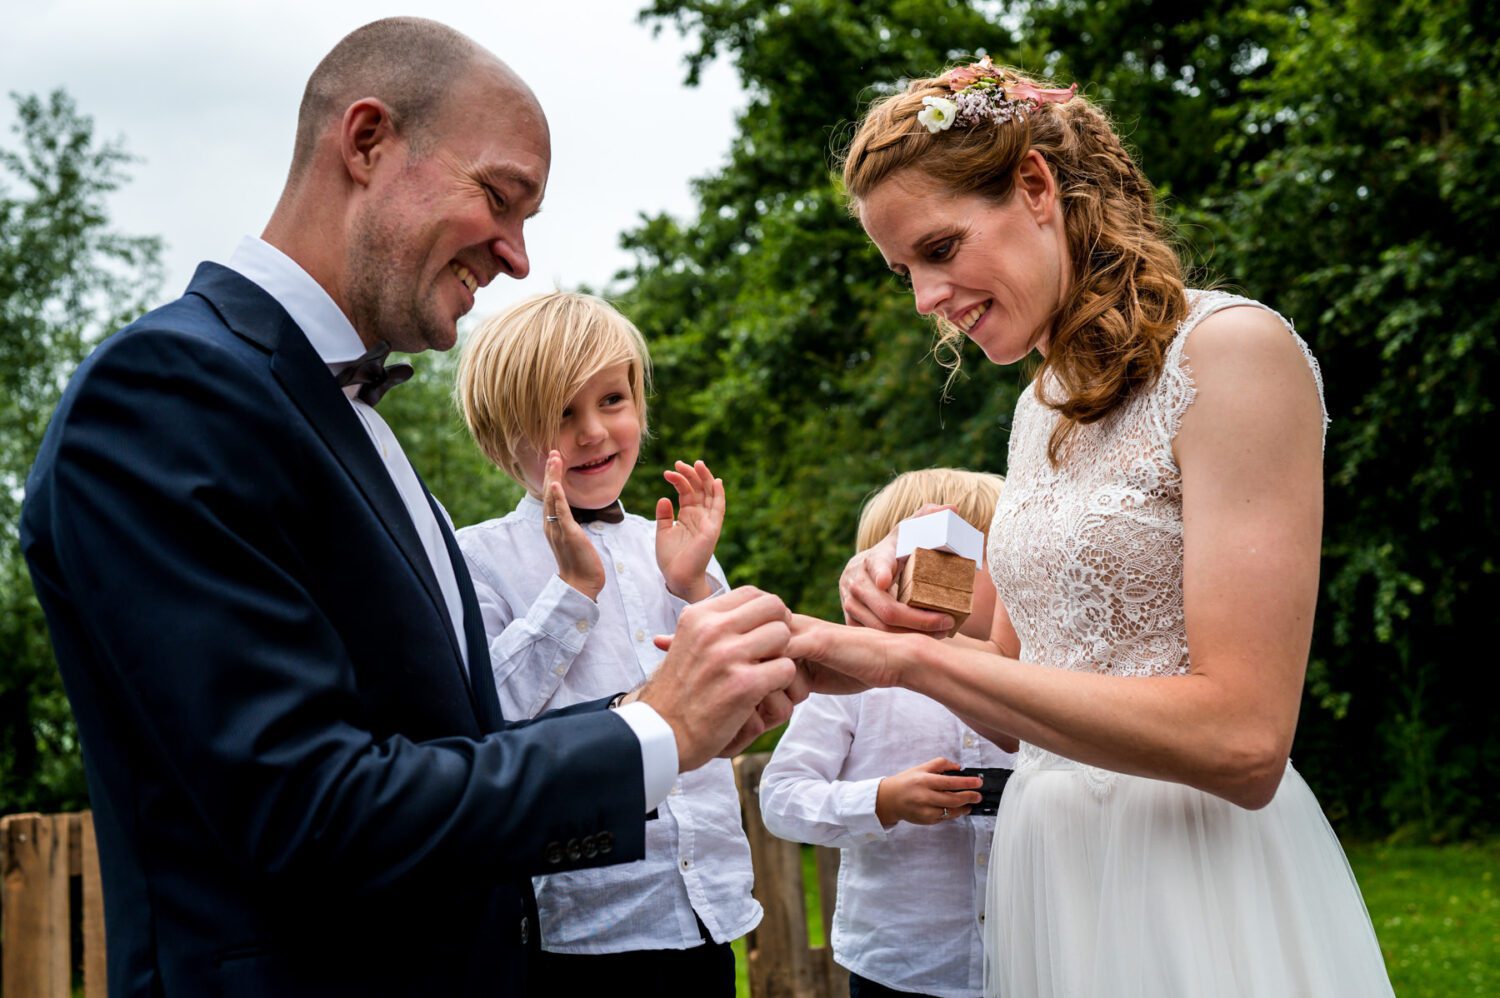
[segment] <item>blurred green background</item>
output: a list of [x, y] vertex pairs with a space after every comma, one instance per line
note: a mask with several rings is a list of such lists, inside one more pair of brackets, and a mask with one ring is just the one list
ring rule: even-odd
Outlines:
[[[1466, 856], [1474, 875], [1432, 875], [1458, 893], [1483, 886], [1492, 930], [1497, 729], [1484, 678], [1496, 657], [1483, 626], [1496, 603], [1496, 462], [1482, 455], [1500, 434], [1494, 415], [1500, 252], [1500, 108], [1496, 2], [1472, 1], [1277, 3], [1113, 0], [1012, 3], [657, 0], [641, 19], [692, 39], [686, 85], [715, 59], [734, 66], [749, 98], [725, 164], [696, 182], [696, 214], [647, 218], [620, 237], [635, 260], [610, 289], [650, 341], [656, 366], [652, 440], [642, 454], [643, 470], [701, 455], [726, 479], [731, 513], [718, 554], [733, 581], [768, 588], [807, 613], [837, 615], [836, 585], [863, 498], [898, 471], [939, 464], [1005, 471], [1010, 414], [1029, 371], [993, 368], [974, 351], [946, 400], [927, 328], [845, 210], [831, 164], [863, 106], [909, 76], [930, 74], [981, 53], [1080, 86], [1109, 111], [1161, 195], [1195, 274], [1264, 301], [1294, 320], [1323, 365], [1330, 411], [1322, 595], [1294, 759], [1352, 850], [1374, 910], [1411, 886], [1368, 881], [1385, 869], [1425, 868], [1408, 850], [1434, 847], [1431, 857]], [[159, 242], [114, 231], [106, 195], [127, 178], [128, 151], [97, 139], [85, 111], [61, 94], [16, 96], [17, 130], [0, 144], [0, 813], [86, 807], [75, 732], [15, 536], [22, 482], [63, 382], [92, 344], [160, 298]], [[516, 491], [474, 451], [450, 404], [453, 357], [425, 357], [416, 379], [383, 407], [427, 481], [461, 525], [508, 510]], [[637, 474], [624, 499], [639, 511], [659, 494], [655, 474]], [[1398, 961], [1412, 919], [1381, 923], [1388, 959]], [[1497, 949], [1493, 931], [1478, 934], [1489, 966]]]

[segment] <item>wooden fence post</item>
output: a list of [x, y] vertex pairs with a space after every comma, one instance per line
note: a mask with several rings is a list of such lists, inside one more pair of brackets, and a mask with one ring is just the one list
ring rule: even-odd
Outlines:
[[[75, 970], [82, 969], [84, 998], [107, 998], [103, 909], [98, 857], [91, 812], [52, 815], [26, 814], [0, 817], [0, 941], [0, 994], [7, 998], [71, 998]], [[72, 906], [71, 879], [80, 878], [80, 906]], [[75, 927], [81, 929], [82, 950], [75, 954], [72, 948]]]
[[103, 896], [97, 844], [91, 810], [78, 815], [81, 844], [80, 873], [81, 878], [82, 960], [84, 998], [107, 998], [105, 927]]
[[6, 998], [71, 998], [71, 949], [69, 913], [68, 815], [23, 814], [0, 819], [6, 825], [5, 852], [0, 858], [0, 874], [3, 878], [3, 929], [5, 946], [0, 976]]
[[839, 855], [837, 850], [820, 847], [817, 851], [818, 888], [823, 916], [825, 946], [809, 947], [800, 845], [774, 837], [764, 826], [759, 805], [760, 775], [769, 759], [769, 753], [737, 756], [734, 763], [746, 833], [749, 840], [755, 874], [754, 894], [765, 911], [761, 924], [746, 938], [747, 975], [752, 998], [835, 998], [848, 992], [848, 973], [832, 961], [831, 924]]

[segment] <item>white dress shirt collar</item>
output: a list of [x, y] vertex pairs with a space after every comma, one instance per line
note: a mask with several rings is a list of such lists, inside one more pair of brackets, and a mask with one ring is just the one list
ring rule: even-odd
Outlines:
[[[238, 246], [226, 265], [262, 288], [283, 307], [323, 361], [334, 374], [367, 352], [352, 323], [327, 293], [300, 265], [263, 240], [246, 236]], [[462, 601], [455, 569], [446, 546], [446, 534], [424, 488], [391, 429], [375, 409], [357, 398], [357, 390], [351, 386], [343, 391], [407, 511], [440, 588], [461, 657], [467, 668], [468, 656]]]
[[296, 262], [272, 245], [256, 237], [246, 235], [241, 241], [226, 265], [261, 287], [279, 303], [303, 332], [318, 355], [329, 367], [338, 367], [358, 359], [366, 352], [366, 347], [349, 319], [322, 286]]

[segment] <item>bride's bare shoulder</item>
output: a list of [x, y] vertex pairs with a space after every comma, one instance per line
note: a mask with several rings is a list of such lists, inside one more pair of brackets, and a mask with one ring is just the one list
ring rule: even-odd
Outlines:
[[1204, 319], [1189, 332], [1182, 352], [1196, 389], [1196, 400], [1183, 419], [1177, 443], [1178, 454], [1201, 439], [1223, 439], [1232, 436], [1247, 445], [1254, 438], [1270, 444], [1280, 441], [1277, 449], [1292, 447], [1305, 436], [1321, 452], [1323, 410], [1317, 379], [1309, 358], [1284, 321], [1270, 310], [1248, 303], [1223, 309]]

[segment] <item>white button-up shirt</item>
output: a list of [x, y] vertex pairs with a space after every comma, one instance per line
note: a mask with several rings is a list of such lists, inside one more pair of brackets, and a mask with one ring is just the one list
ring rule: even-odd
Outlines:
[[876, 689], [852, 696], [813, 695], [797, 708], [761, 779], [760, 796], [764, 822], [772, 833], [789, 840], [842, 847], [831, 939], [836, 962], [859, 975], [893, 989], [957, 998], [983, 994], [983, 910], [994, 817], [968, 816], [925, 827], [901, 821], [887, 830], [875, 815], [876, 794], [880, 780], [942, 755], [964, 768], [1010, 768], [1015, 758], [967, 727], [960, 719], [930, 698], [902, 689]]
[[[309, 273], [279, 250], [259, 238], [244, 236], [226, 265], [261, 288], [281, 305], [307, 338], [320, 358], [335, 374], [365, 354], [367, 348], [343, 311]], [[441, 530], [421, 484], [391, 428], [373, 408], [356, 398], [352, 389], [345, 393], [391, 478], [414, 525], [441, 590], [466, 668], [469, 664], [462, 605], [455, 572]], [[617, 710], [641, 744], [646, 811], [652, 809], [668, 793], [676, 778], [679, 763], [674, 734], [665, 720], [649, 705], [636, 702]]]
[[[629, 513], [619, 525], [595, 521], [584, 527], [600, 557], [606, 580], [596, 603], [562, 581], [542, 529], [543, 504], [527, 495], [510, 515], [460, 530], [457, 537], [472, 574], [489, 644], [490, 662], [502, 707], [507, 716], [526, 716], [636, 688], [654, 672], [665, 655], [652, 642], [653, 635], [675, 632], [678, 614], [688, 604], [669, 593], [655, 561], [655, 523]], [[760, 922], [761, 908], [751, 895], [753, 872], [730, 761], [719, 758], [677, 778], [659, 807], [659, 817], [647, 823], [646, 858], [634, 863], [535, 877], [544, 949], [561, 953], [598, 954], [648, 949], [686, 949], [702, 943], [694, 912], [718, 943], [738, 938]], [[716, 561], [709, 570], [717, 589], [727, 588]]]

